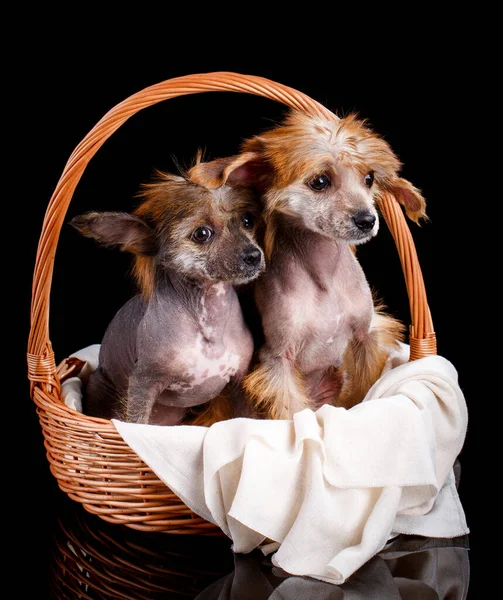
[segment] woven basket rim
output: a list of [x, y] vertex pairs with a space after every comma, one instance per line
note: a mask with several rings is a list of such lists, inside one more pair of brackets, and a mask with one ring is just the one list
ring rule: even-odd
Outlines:
[[[31, 319], [27, 353], [28, 377], [31, 383], [30, 394], [36, 405], [44, 435], [48, 461], [60, 487], [73, 499], [83, 503], [85, 508], [109, 521], [140, 529], [181, 533], [214, 533], [219, 529], [194, 515], [173, 493], [170, 504], [160, 516], [155, 499], [166, 493], [166, 487], [123, 441], [111, 421], [86, 415], [66, 406], [62, 399], [61, 384], [72, 371], [71, 359], [67, 357], [57, 365], [49, 336], [49, 304], [55, 256], [60, 233], [73, 194], [88, 163], [105, 142], [119, 127], [140, 110], [174, 97], [209, 92], [236, 92], [265, 97], [309, 114], [320, 114], [333, 119], [339, 118], [323, 105], [298, 90], [262, 77], [229, 72], [210, 72], [172, 78], [145, 88], [123, 100], [106, 113], [74, 149], [65, 166], [47, 207], [38, 246], [33, 277]], [[380, 204], [381, 211], [395, 242], [404, 274], [411, 314], [410, 340], [411, 360], [436, 353], [436, 341], [423, 278], [414, 242], [400, 205], [390, 193], [385, 193]], [[110, 457], [110, 465], [103, 465], [103, 456]], [[134, 506], [143, 502], [141, 510]]]

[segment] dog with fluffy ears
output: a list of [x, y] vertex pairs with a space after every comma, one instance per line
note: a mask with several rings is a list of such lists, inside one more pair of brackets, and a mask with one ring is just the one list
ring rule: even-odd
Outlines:
[[363, 271], [355, 255], [355, 246], [366, 242], [376, 235], [379, 225], [377, 208], [381, 193], [390, 191], [404, 207], [407, 215], [416, 222], [425, 217], [425, 201], [420, 191], [399, 175], [401, 164], [387, 142], [353, 114], [341, 119], [292, 112], [281, 125], [245, 141], [240, 154], [197, 166], [193, 170], [194, 181], [217, 190], [221, 185], [250, 186], [260, 189], [266, 226], [265, 237], [266, 270], [254, 284], [256, 304], [260, 314], [265, 341], [259, 352], [257, 364], [243, 382], [252, 403], [264, 418], [287, 419], [306, 407], [315, 409], [325, 403], [349, 408], [360, 402], [379, 376], [390, 351], [403, 337], [404, 326], [375, 302]]
[[158, 173], [155, 180], [141, 187], [142, 202], [133, 213], [93, 212], [76, 217], [70, 222], [80, 233], [99, 242], [134, 254], [134, 275], [141, 291], [121, 308], [108, 326], [101, 344], [98, 369], [90, 376], [85, 392], [86, 414], [107, 418], [116, 418], [130, 422], [172, 425], [189, 422], [203, 425], [234, 416], [236, 407], [232, 407], [232, 388], [238, 388], [248, 370], [253, 351], [253, 338], [243, 318], [235, 287], [255, 279], [265, 267], [264, 254], [256, 238], [261, 206], [251, 189], [236, 190], [226, 185], [214, 191], [198, 185], [189, 176]]

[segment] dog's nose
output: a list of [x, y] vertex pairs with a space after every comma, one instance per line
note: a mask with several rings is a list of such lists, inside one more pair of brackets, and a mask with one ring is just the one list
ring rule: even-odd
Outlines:
[[353, 216], [353, 220], [355, 224], [360, 230], [365, 231], [370, 231], [374, 227], [376, 220], [375, 215], [368, 211], [360, 211]]
[[248, 265], [253, 266], [257, 265], [260, 261], [262, 255], [260, 250], [254, 247], [250, 247], [243, 252], [242, 256], [242, 260]]

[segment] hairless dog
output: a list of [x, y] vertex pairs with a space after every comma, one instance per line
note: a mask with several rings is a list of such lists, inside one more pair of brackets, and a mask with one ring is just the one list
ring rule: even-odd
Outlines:
[[[251, 189], [239, 189], [226, 185], [217, 190], [209, 190], [192, 182], [190, 172], [180, 176], [160, 173], [154, 181], [142, 187], [142, 202], [133, 213], [90, 213], [74, 218], [70, 223], [83, 234], [107, 246], [114, 246], [134, 254], [134, 272], [140, 291], [121, 308], [108, 326], [101, 344], [98, 369], [90, 376], [85, 392], [85, 411], [89, 415], [140, 423], [175, 425], [184, 422], [190, 414], [190, 407], [209, 406], [232, 389], [239, 389], [240, 381], [247, 372], [253, 350], [252, 336], [244, 320], [235, 287], [253, 280], [265, 267], [263, 252], [256, 239], [261, 209]], [[216, 415], [207, 411], [198, 422], [209, 426]], [[220, 412], [220, 418], [232, 416], [237, 412], [231, 408]]]
[[383, 192], [392, 193], [404, 207], [409, 217], [416, 221], [425, 216], [425, 202], [419, 190], [398, 175], [400, 163], [388, 143], [353, 115], [338, 120], [292, 112], [283, 123], [244, 142], [241, 154], [195, 167], [198, 183], [217, 188], [232, 181], [257, 188], [261, 193], [265, 226], [264, 244], [267, 268], [254, 284], [256, 303], [260, 314], [265, 339], [258, 355], [258, 362], [243, 382], [250, 401], [263, 416], [270, 418], [291, 418], [295, 412], [329, 403], [349, 408], [362, 400], [372, 384], [378, 379], [390, 350], [402, 337], [403, 326], [397, 319], [385, 314], [377, 303], [356, 256], [354, 247], [371, 239], [377, 233], [379, 224], [377, 206]]

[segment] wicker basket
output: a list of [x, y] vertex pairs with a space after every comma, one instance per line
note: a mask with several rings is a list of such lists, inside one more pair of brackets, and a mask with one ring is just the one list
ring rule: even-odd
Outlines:
[[[78, 361], [66, 359], [57, 366], [49, 337], [49, 302], [55, 255], [59, 235], [73, 193], [88, 163], [104, 143], [123, 123], [140, 110], [165, 100], [179, 96], [214, 91], [247, 93], [272, 99], [308, 114], [321, 113], [336, 119], [330, 111], [303, 93], [264, 78], [227, 72], [218, 72], [174, 78], [143, 89], [112, 108], [87, 135], [71, 154], [50, 201], [44, 220], [34, 269], [31, 326], [28, 345], [28, 376], [31, 382], [30, 395], [36, 405], [43, 432], [50, 469], [62, 490], [73, 500], [82, 503], [87, 510], [110, 522], [124, 524], [134, 529], [182, 534], [219, 534], [219, 528], [192, 513], [127, 445], [118, 433], [111, 421], [86, 416], [66, 406], [61, 396], [61, 382], [78, 369]], [[422, 275], [415, 247], [401, 207], [392, 195], [388, 194], [381, 200], [380, 209], [395, 241], [404, 274], [411, 314], [410, 339], [411, 360], [436, 353], [436, 342]]]

